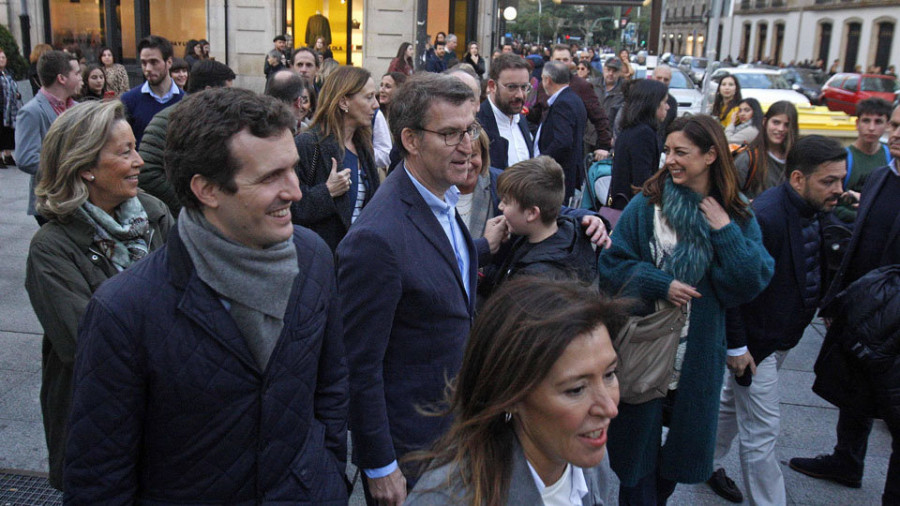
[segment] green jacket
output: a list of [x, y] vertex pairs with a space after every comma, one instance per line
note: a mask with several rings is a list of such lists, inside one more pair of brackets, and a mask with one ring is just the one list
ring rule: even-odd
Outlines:
[[[78, 324], [92, 295], [103, 282], [117, 273], [117, 269], [92, 244], [93, 226], [76, 215], [66, 224], [53, 219], [36, 233], [31, 242], [27, 261], [25, 286], [35, 313], [44, 330], [42, 349], [42, 381], [40, 398], [49, 455], [51, 485], [58, 489], [62, 488], [66, 425], [72, 397], [72, 377]], [[151, 251], [162, 246], [174, 221], [165, 205], [155, 197], [139, 192], [138, 197], [146, 212], [150, 223], [148, 241]]]
[[139, 187], [146, 192], [162, 200], [171, 211], [172, 217], [176, 220], [182, 207], [173, 187], [166, 174], [164, 163], [164, 154], [166, 146], [166, 138], [169, 116], [176, 106], [165, 108], [154, 116], [146, 128], [140, 142], [139, 153], [144, 161], [144, 165], [139, 175]]

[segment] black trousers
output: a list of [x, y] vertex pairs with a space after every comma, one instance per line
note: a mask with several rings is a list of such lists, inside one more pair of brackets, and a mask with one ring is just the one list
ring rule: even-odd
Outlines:
[[[855, 477], [862, 477], [869, 436], [871, 432], [873, 423], [872, 419], [859, 416], [848, 410], [841, 409], [837, 426], [837, 443], [835, 447], [835, 456], [841, 459], [846, 467], [847, 471]], [[890, 457], [885, 486], [882, 498], [883, 505], [900, 505], [900, 426], [897, 421], [885, 420], [892, 437], [892, 453]]]

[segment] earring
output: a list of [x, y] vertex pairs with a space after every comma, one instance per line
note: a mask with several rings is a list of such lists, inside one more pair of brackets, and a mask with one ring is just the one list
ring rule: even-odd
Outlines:
[[508, 411], [504, 413], [504, 422], [506, 423], [510, 423], [512, 419], [512, 415], [513, 416], [511, 412]]
[[341, 107], [341, 110], [345, 113], [349, 112], [348, 111], [348, 108], [346, 107]]
[[95, 180], [95, 176], [93, 175], [91, 175], [89, 181], [93, 182]]

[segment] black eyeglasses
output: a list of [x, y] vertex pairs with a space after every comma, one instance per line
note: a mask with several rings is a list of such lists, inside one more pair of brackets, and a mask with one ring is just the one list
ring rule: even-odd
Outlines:
[[470, 135], [470, 140], [474, 141], [481, 133], [481, 127], [477, 124], [473, 124], [468, 127], [468, 129], [463, 131], [439, 132], [423, 128], [419, 128], [418, 130], [432, 133], [443, 137], [446, 146], [451, 147], [459, 145], [463, 141], [466, 134]]

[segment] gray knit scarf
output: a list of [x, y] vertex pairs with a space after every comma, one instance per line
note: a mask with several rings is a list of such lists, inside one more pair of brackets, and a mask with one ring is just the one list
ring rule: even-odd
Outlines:
[[670, 255], [664, 258], [660, 269], [671, 274], [677, 279], [694, 287], [705, 276], [713, 257], [713, 250], [710, 239], [710, 226], [699, 206], [702, 196], [685, 186], [675, 184], [670, 176], [666, 176], [662, 198], [661, 212], [677, 235], [678, 243]]
[[291, 239], [262, 250], [250, 248], [228, 239], [206, 219], [200, 211], [183, 208], [178, 219], [178, 232], [189, 254], [200, 279], [224, 299], [237, 326], [245, 338], [260, 370], [264, 371], [281, 333], [292, 287], [299, 270], [296, 249]]

